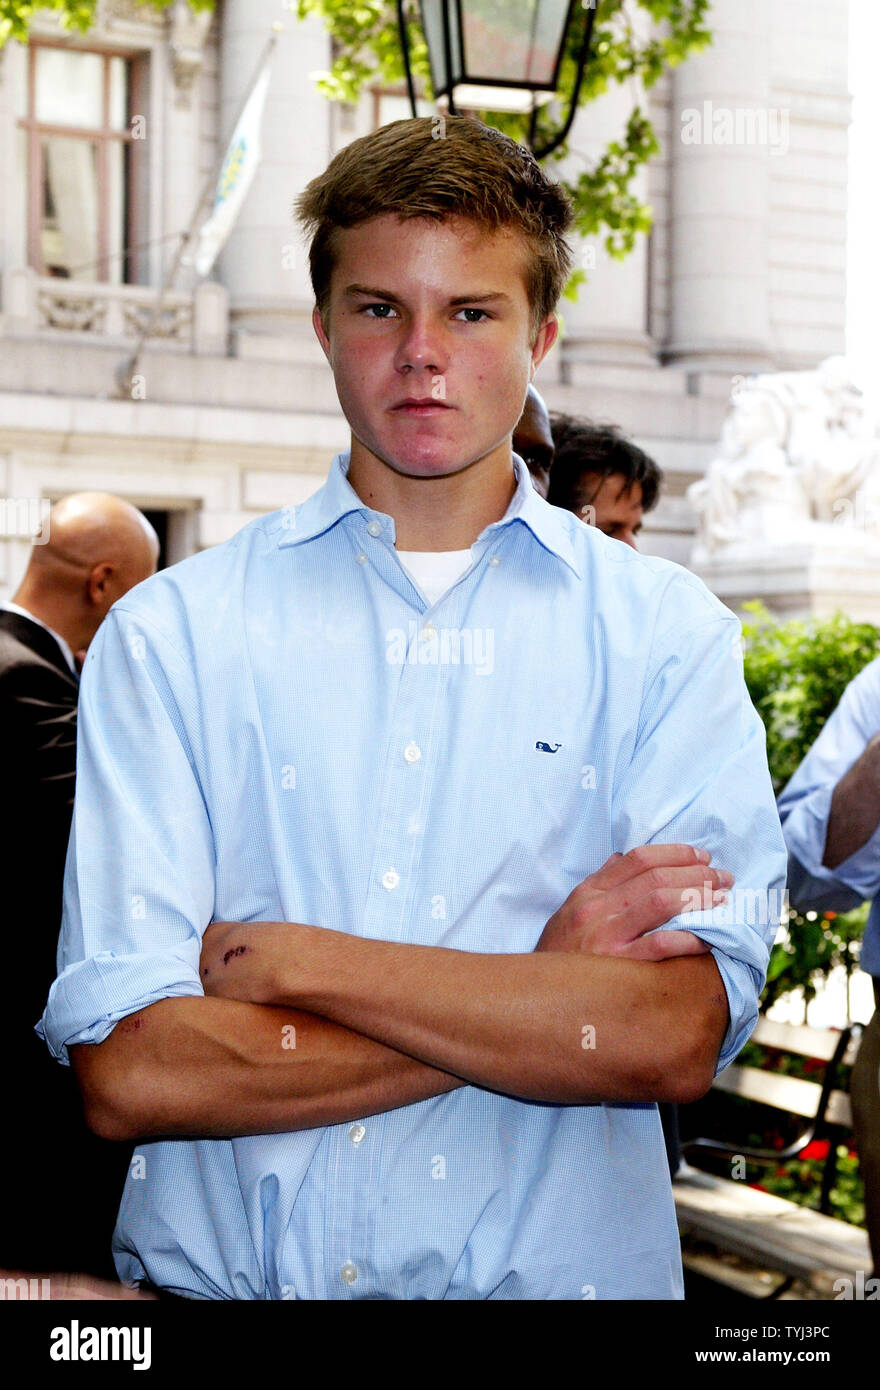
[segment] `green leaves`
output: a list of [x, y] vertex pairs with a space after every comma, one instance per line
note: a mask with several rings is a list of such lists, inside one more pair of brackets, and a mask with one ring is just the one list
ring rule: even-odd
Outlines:
[[27, 3], [23, 0], [0, 0], [0, 48], [10, 38], [23, 42], [27, 40], [31, 22], [35, 11], [57, 11], [62, 27], [69, 30], [87, 31], [94, 23], [97, 0], [41, 0], [37, 3]]
[[[23, 42], [27, 41], [34, 12], [51, 11], [57, 13], [62, 29], [86, 33], [95, 23], [98, 0], [40, 0], [36, 3], [29, 3], [25, 0], [0, 0], [0, 49], [10, 38]], [[174, 0], [138, 0], [138, 3], [160, 11], [172, 4]], [[189, 0], [190, 7], [196, 11], [214, 9], [214, 0]]]
[[847, 685], [880, 651], [880, 629], [870, 624], [853, 622], [840, 613], [826, 619], [777, 623], [761, 603], [745, 604], [753, 620], [744, 624], [745, 676], [752, 700], [766, 728], [768, 760], [775, 791], [779, 793], [798, 767], [840, 699]]

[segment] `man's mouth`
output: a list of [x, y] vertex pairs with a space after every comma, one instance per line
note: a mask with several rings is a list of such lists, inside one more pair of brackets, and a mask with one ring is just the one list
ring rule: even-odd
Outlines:
[[452, 408], [446, 402], [430, 397], [423, 398], [411, 398], [400, 402], [391, 408], [393, 412], [419, 415]]

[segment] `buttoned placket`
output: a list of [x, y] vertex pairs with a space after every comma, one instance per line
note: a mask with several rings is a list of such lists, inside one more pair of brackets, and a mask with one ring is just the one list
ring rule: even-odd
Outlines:
[[[462, 627], [485, 548], [497, 548], [498, 536], [486, 536], [474, 546], [474, 566], [430, 609], [395, 554], [393, 520], [363, 512], [346, 519], [355, 564], [361, 568], [368, 583], [388, 583], [400, 598], [400, 627], [409, 637], [387, 736], [376, 825], [372, 861], [363, 916], [362, 935], [392, 941], [418, 940], [425, 936], [412, 922], [414, 910], [429, 912], [430, 896], [438, 887], [418, 883], [428, 800], [439, 772], [433, 746], [449, 672], [442, 664], [419, 664], [419, 647], [442, 627]], [[385, 1117], [381, 1114], [334, 1127], [328, 1166], [333, 1194], [332, 1210], [325, 1213], [325, 1284], [329, 1298], [358, 1298], [370, 1293], [374, 1251], [368, 1193], [380, 1183]]]

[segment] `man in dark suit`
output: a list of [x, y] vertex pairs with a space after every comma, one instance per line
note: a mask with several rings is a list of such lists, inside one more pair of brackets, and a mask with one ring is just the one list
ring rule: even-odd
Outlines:
[[3, 794], [0, 800], [0, 861], [2, 865], [2, 944], [6, 1005], [0, 1013], [0, 1037], [4, 1044], [4, 1122], [0, 1151], [0, 1270], [76, 1270], [115, 1278], [110, 1239], [128, 1158], [127, 1151], [94, 1138], [82, 1121], [77, 1088], [68, 1070], [56, 1066], [34, 1031], [56, 972], [56, 949], [61, 917], [62, 885], [74, 794], [78, 664], [112, 603], [155, 570], [158, 551], [156, 533], [138, 510], [121, 499], [105, 493], [81, 493], [65, 498], [50, 511], [14, 600], [0, 606], [0, 737], [3, 749]]

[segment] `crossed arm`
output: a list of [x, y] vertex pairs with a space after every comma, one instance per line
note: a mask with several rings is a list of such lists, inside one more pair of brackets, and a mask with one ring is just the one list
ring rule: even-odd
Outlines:
[[613, 859], [579, 885], [546, 925], [533, 954], [484, 954], [371, 940], [297, 923], [215, 923], [205, 934], [200, 970], [207, 997], [165, 999], [121, 1021], [103, 1043], [70, 1049], [92, 1127], [107, 1138], [179, 1136], [219, 1137], [293, 1130], [340, 1122], [416, 1102], [468, 1083], [534, 1100], [571, 1105], [599, 1101], [691, 1100], [709, 1087], [729, 1016], [724, 987], [707, 946], [689, 933], [655, 931], [680, 912], [687, 889], [725, 890], [731, 877], [708, 867], [706, 854], [681, 845], [644, 847]]

